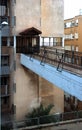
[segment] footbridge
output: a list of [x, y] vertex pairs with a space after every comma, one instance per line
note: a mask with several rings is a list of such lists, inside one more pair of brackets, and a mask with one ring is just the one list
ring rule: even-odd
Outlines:
[[[74, 64], [73, 63], [73, 67], [72, 67], [68, 65], [67, 67], [67, 63], [63, 63], [63, 61], [61, 61], [61, 58], [58, 62], [54, 62], [53, 64], [53, 60], [49, 62], [48, 63], [49, 59], [49, 54], [47, 59], [46, 57], [47, 56], [42, 57], [39, 55], [40, 56], [34, 55], [32, 55], [20, 54], [20, 61], [23, 66], [29, 69], [38, 75], [52, 83], [54, 85], [55, 85], [66, 92], [72, 95], [73, 96], [77, 97], [81, 102], [82, 100], [82, 69], [81, 65], [79, 68]], [[46, 58], [47, 60], [45, 61]], [[56, 56], [55, 58], [57, 58]], [[62, 58], [62, 55], [61, 56]]]

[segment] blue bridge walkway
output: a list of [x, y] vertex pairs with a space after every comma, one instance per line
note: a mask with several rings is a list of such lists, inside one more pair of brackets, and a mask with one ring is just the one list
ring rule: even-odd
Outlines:
[[76, 75], [70, 72], [63, 69], [63, 71], [57, 71], [57, 67], [54, 66], [47, 63], [46, 62], [44, 66], [44, 64], [40, 64], [42, 63], [38, 60], [34, 58], [30, 58], [28, 55], [22, 54], [21, 53], [20, 60], [21, 64], [35, 73], [47, 80], [61, 89], [70, 94], [76, 97], [80, 100], [82, 101], [82, 76]]

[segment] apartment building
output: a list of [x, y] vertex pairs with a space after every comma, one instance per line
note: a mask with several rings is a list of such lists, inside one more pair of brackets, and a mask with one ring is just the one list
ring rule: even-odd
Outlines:
[[0, 57], [0, 62], [1, 60], [0, 65], [0, 94], [1, 112], [0, 110], [1, 122], [2, 124], [6, 121], [10, 120], [11, 118], [10, 116], [13, 111], [13, 106], [14, 102], [13, 97], [14, 79], [14, 44], [13, 40], [14, 42], [14, 37], [12, 35], [11, 30], [14, 26], [13, 21], [12, 23], [13, 17], [13, 15], [11, 15], [12, 11], [11, 10], [11, 1], [7, 0], [7, 1], [5, 0], [1, 0], [0, 3], [0, 54], [1, 52]]
[[[64, 20], [64, 32], [65, 36], [64, 34], [64, 40], [65, 50], [67, 50], [67, 55], [69, 53], [70, 56], [69, 57], [67, 60], [73, 64], [75, 63], [76, 64], [82, 66], [82, 43], [81, 45], [82, 37], [82, 28], [81, 30], [82, 24], [82, 15], [78, 15], [78, 16], [73, 17], [75, 18], [69, 18], [71, 19]], [[70, 59], [71, 57], [71, 61]]]
[[82, 52], [82, 28], [81, 30], [82, 26], [82, 15], [77, 15], [79, 16], [76, 16], [72, 18], [64, 20], [64, 31], [65, 37], [64, 35], [65, 40], [64, 38], [65, 49], [68, 50], [79, 52]]
[[[66, 19], [64, 21], [64, 45], [67, 55], [69, 55], [67, 59], [66, 57], [65, 60], [69, 63], [70, 63], [82, 66], [82, 15], [79, 15], [72, 18]], [[67, 112], [68, 107], [69, 108], [68, 106], [70, 106], [70, 108], [73, 101], [73, 104], [76, 104], [78, 110], [81, 110], [82, 108], [82, 102], [78, 100], [76, 100], [78, 99], [66, 93], [65, 94], [65, 104], [66, 104], [68, 105], [64, 107], [67, 107], [65, 108]]]
[[[55, 104], [55, 109], [54, 107], [53, 112], [63, 112], [64, 110], [64, 94], [63, 90], [61, 90], [47, 81], [37, 75], [28, 69], [27, 69], [20, 64], [20, 54], [22, 53], [26, 53], [25, 50], [26, 47], [28, 42], [31, 42], [31, 44], [36, 44], [37, 40], [36, 39], [37, 36], [39, 42], [41, 46], [58, 46], [62, 47], [62, 43], [64, 30], [63, 23], [63, 0], [35, 0], [22, 0], [1, 0], [0, 5], [0, 11], [1, 9], [0, 15], [1, 37], [1, 45], [2, 43], [1, 52], [1, 75], [0, 73], [1, 79], [1, 104], [2, 122], [5, 120], [11, 119], [11, 116], [13, 113], [16, 120], [20, 120], [25, 118], [25, 114], [32, 109], [42, 103], [45, 105], [51, 104]], [[6, 26], [1, 24], [5, 21], [9, 24]], [[31, 29], [31, 31], [28, 30]]]

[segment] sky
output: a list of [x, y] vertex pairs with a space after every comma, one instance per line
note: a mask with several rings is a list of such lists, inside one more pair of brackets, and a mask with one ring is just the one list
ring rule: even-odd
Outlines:
[[73, 17], [77, 15], [79, 15], [79, 10], [82, 9], [82, 0], [64, 0], [64, 19], [72, 18]]

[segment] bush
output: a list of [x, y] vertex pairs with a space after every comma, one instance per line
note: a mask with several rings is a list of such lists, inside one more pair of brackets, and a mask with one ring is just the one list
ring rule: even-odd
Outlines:
[[[43, 107], [43, 105], [42, 104], [38, 108], [35, 108], [31, 112], [26, 115], [26, 124], [31, 126], [31, 125], [37, 125], [39, 122], [40, 121], [41, 124], [43, 124], [43, 123], [49, 123], [52, 122], [53, 118], [50, 116], [49, 118], [47, 115], [49, 115], [52, 108], [55, 106], [53, 104], [49, 104], [47, 107]], [[38, 118], [39, 118], [39, 121], [38, 121]], [[44, 118], [43, 116], [45, 116]], [[47, 116], [47, 117], [46, 116]]]
[[38, 108], [35, 108], [31, 111], [33, 112], [28, 113], [26, 116], [26, 118], [34, 118], [42, 116], [49, 115], [49, 114], [51, 110], [51, 109], [55, 106], [51, 104], [46, 107], [43, 107], [42, 103]]

